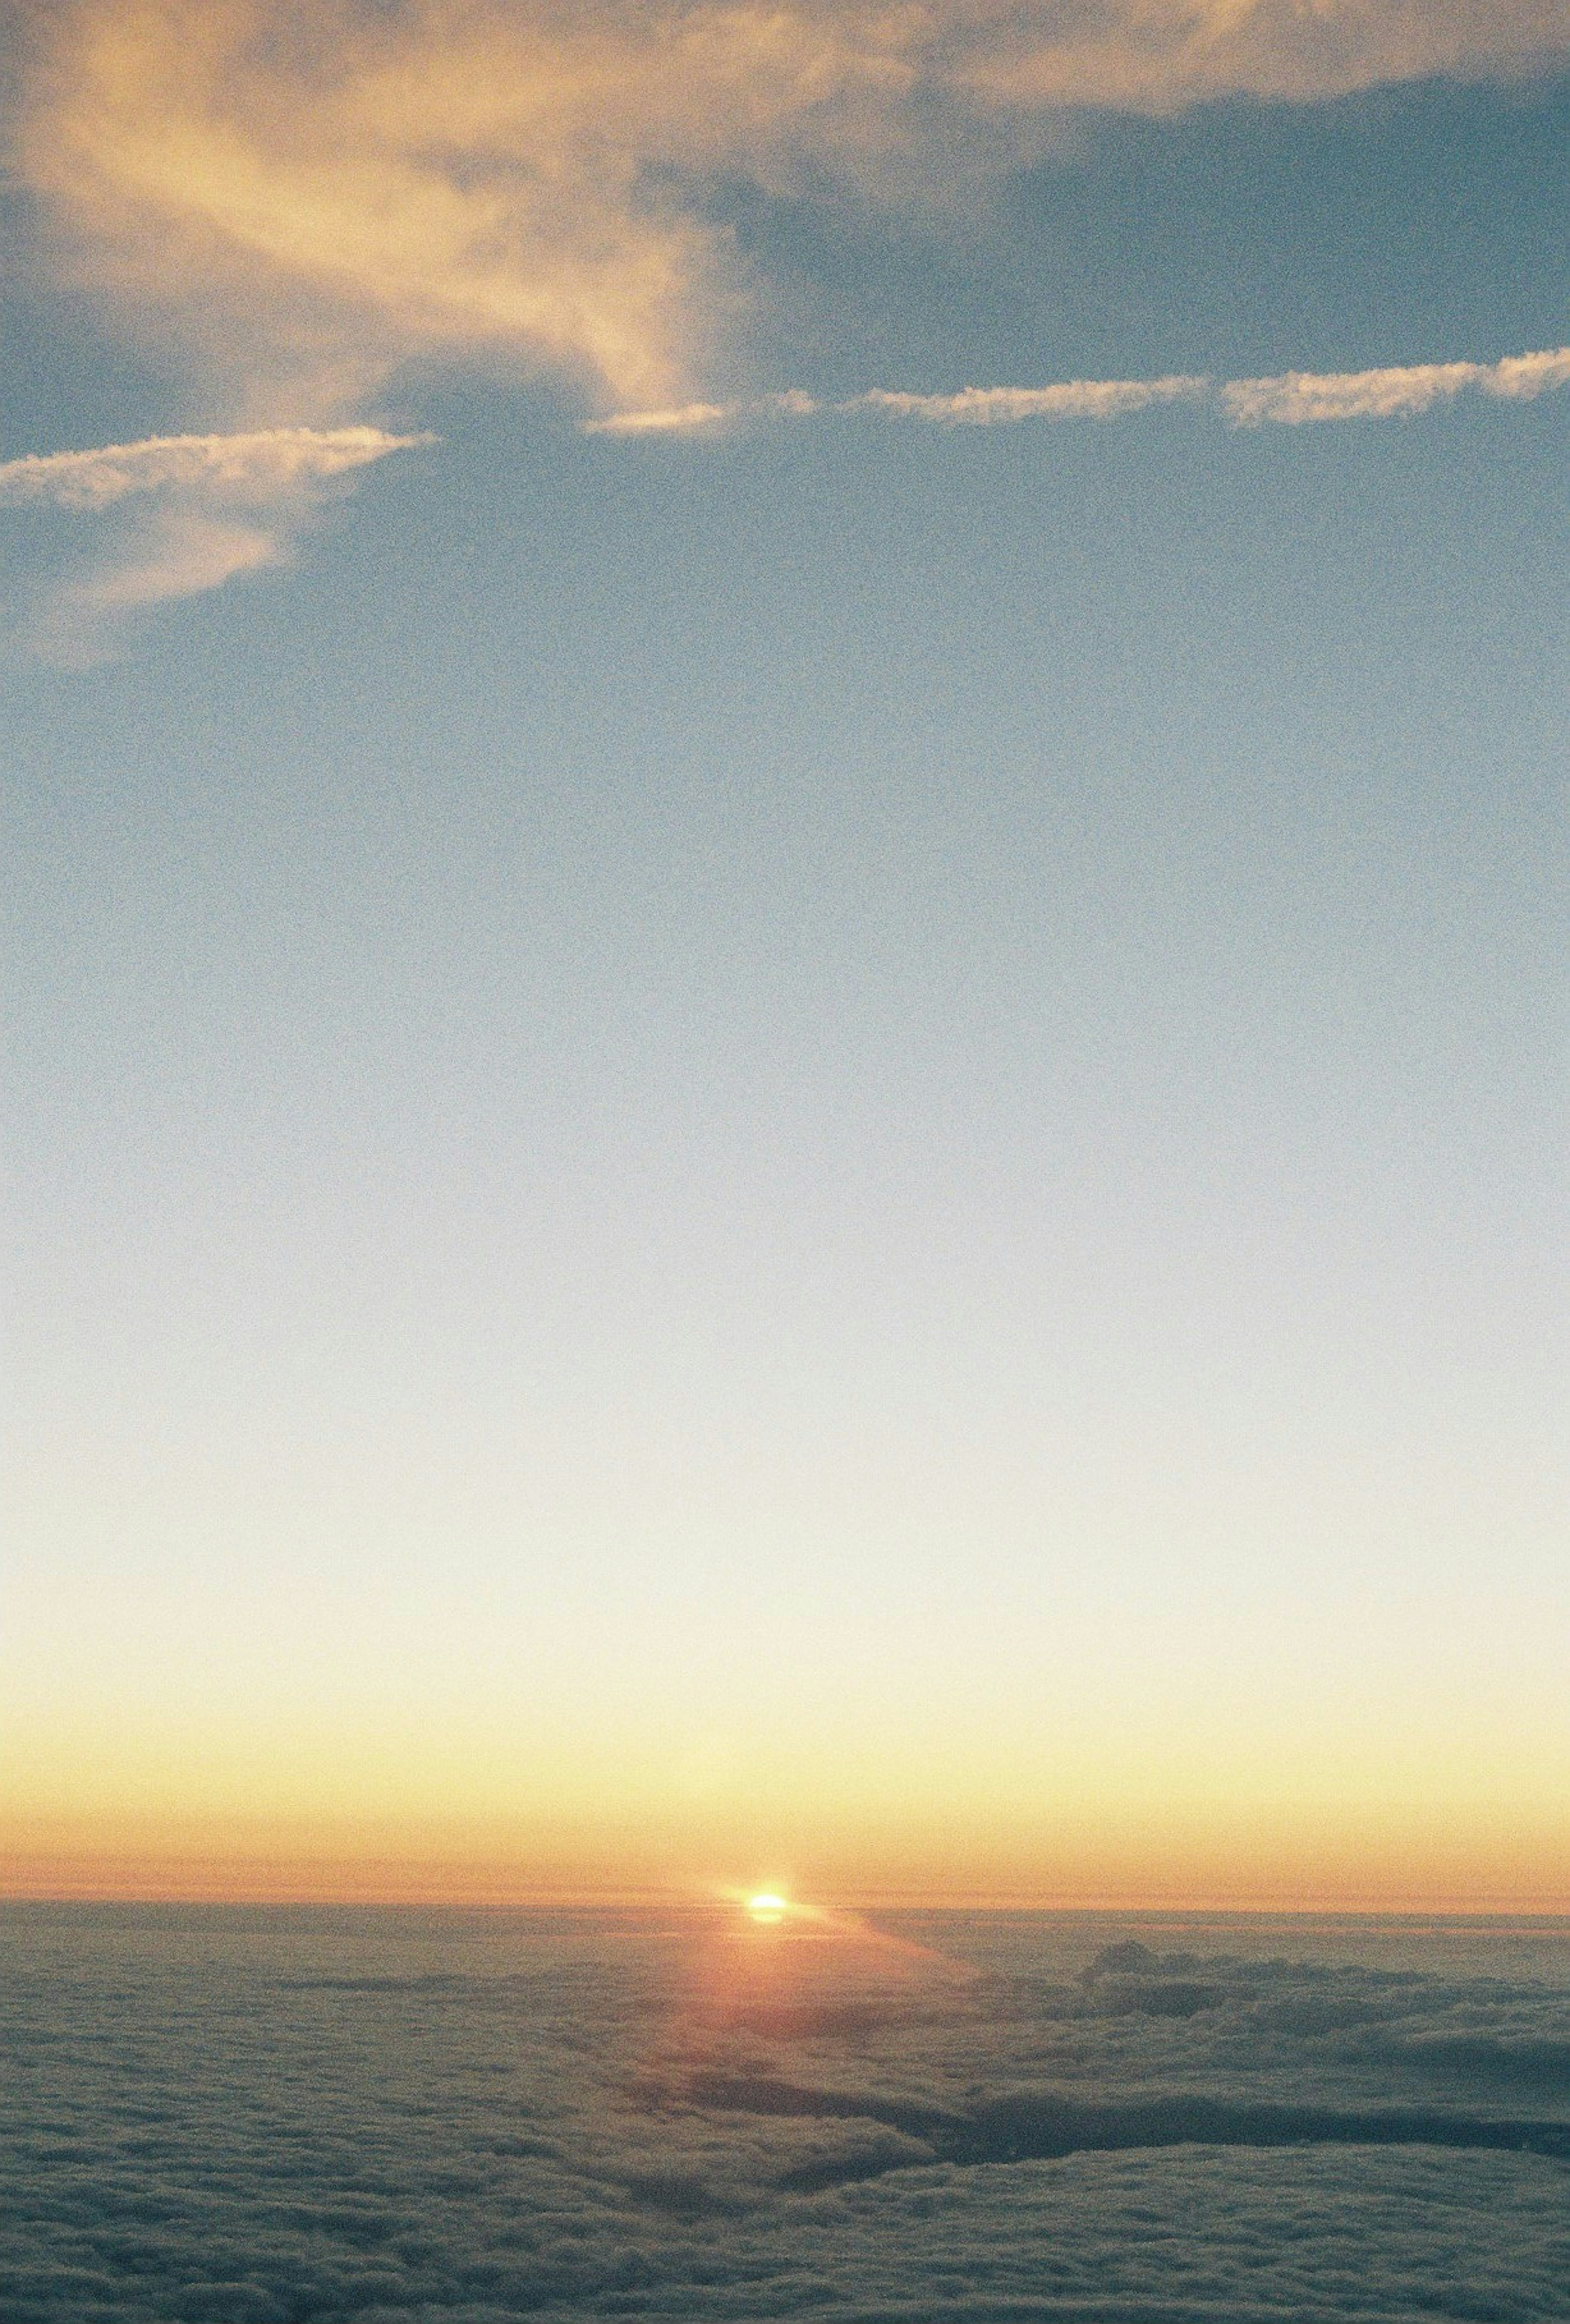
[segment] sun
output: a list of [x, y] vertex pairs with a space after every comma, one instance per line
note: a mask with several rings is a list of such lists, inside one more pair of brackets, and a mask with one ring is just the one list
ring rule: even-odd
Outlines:
[[775, 1892], [764, 1891], [749, 1895], [745, 1908], [753, 1921], [764, 1924], [776, 1924], [782, 1920], [788, 1909], [788, 1900]]

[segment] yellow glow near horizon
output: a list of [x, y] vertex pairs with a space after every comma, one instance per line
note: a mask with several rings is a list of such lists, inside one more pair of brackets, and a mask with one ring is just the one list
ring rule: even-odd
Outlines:
[[747, 1911], [754, 1921], [766, 1924], [775, 1924], [781, 1921], [789, 1908], [787, 1899], [774, 1892], [764, 1891], [754, 1894], [748, 1899]]
[[[699, 1797], [651, 1749], [641, 1767], [584, 1749], [575, 1769], [540, 1746], [525, 1768], [483, 1727], [435, 1737], [420, 1758], [418, 1730], [356, 1755], [354, 1729], [198, 1725], [150, 1740], [125, 1716], [87, 1733], [7, 1703], [0, 1716], [0, 1894], [507, 1902], [539, 1896], [701, 1896], [762, 1938], [772, 1910], [794, 1931], [817, 1920], [803, 1895], [855, 1909], [897, 1902], [1131, 1908], [1564, 1911], [1570, 1903], [1570, 1842], [1551, 1731], [1529, 1729], [1493, 1763], [1477, 1748], [1470, 1791], [1445, 1762], [1418, 1770], [1371, 1748], [1366, 1766], [1244, 1755], [1239, 1735], [1228, 1766], [1196, 1751], [1092, 1767], [1065, 1748], [1030, 1757], [1002, 1737], [971, 1756], [956, 1738], [943, 1795], [911, 1798], [902, 1770], [865, 1753], [851, 1774], [808, 1748], [789, 1760], [757, 1757]], [[791, 1871], [753, 1886], [719, 1869], [764, 1852]]]

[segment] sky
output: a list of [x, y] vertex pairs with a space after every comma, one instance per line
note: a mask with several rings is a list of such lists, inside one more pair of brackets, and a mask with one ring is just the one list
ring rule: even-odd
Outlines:
[[1561, 0], [1393, 0], [585, 5], [96, 0], [10, 10], [2, 436], [9, 1203], [1, 1720], [10, 1887], [52, 1893], [507, 1895], [774, 1886], [817, 1896], [1490, 1907], [1570, 1905], [1565, 1257], [1568, 14]]

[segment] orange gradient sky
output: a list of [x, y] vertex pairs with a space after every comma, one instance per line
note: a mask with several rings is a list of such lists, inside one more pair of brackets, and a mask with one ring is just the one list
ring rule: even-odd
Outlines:
[[945, 1728], [941, 1718], [800, 1704], [792, 1723], [786, 1672], [770, 1715], [717, 1709], [709, 1728], [628, 1712], [615, 1735], [556, 1710], [487, 1719], [455, 1703], [345, 1715], [332, 1727], [307, 1710], [270, 1727], [210, 1713], [201, 1721], [102, 1717], [68, 1737], [60, 1719], [8, 1721], [9, 1796], [2, 1877], [14, 1893], [300, 1898], [328, 1896], [501, 1903], [547, 1895], [703, 1896], [716, 1886], [770, 1885], [824, 1900], [1369, 1909], [1554, 1910], [1570, 1905], [1570, 1856], [1551, 1715], [1470, 1722], [1449, 1737], [1323, 1716], [1312, 1738], [1298, 1718], [1230, 1720], [1168, 1700], [1137, 1735], [1087, 1732], [1087, 1719], [1020, 1711], [1014, 1733]]
[[0, 1881], [27, 1894], [684, 1896], [770, 1880], [820, 1899], [1570, 1908], [1565, 768], [1570, 761], [1565, 248], [1570, 34], [1558, 0], [1113, 1], [1087, 14], [963, 1], [334, 2], [69, 0], [11, 9], [3, 457], [8, 1272], [0, 1634]]

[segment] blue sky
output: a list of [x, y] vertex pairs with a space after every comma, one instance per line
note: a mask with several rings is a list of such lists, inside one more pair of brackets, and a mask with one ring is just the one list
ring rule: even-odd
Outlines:
[[6, 508], [13, 1247], [13, 1760], [36, 1853], [492, 1849], [607, 1880], [640, 1820], [639, 1877], [789, 1868], [1035, 1890], [1189, 1893], [1379, 1893], [1391, 1831], [1451, 1832], [1401, 1867], [1411, 1894], [1538, 1894], [1564, 1877], [1563, 1004], [1565, 396], [1461, 392], [1400, 416], [1237, 428], [1210, 399], [1097, 419], [952, 427], [860, 409], [620, 437], [582, 424], [642, 404], [1196, 375], [1219, 381], [1503, 359], [1563, 345], [1568, 84], [1550, 69], [1387, 79], [1373, 32], [1365, 86], [1265, 102], [1241, 88], [1030, 111], [1009, 148], [910, 136], [873, 171], [736, 150], [656, 158], [728, 269], [666, 389], [626, 392], [547, 348], [403, 336], [364, 376], [351, 308], [328, 328], [285, 272], [211, 276], [223, 328], [203, 322], [205, 241], [133, 251], [41, 163], [28, 105], [69, 122], [69, 72], [24, 83], [5, 457], [286, 427], [434, 436], [291, 500], [261, 568], [125, 613], [113, 576], [145, 559], [144, 506]]

